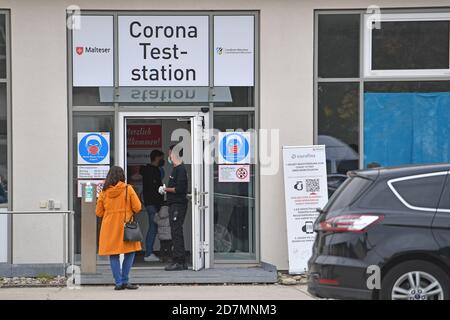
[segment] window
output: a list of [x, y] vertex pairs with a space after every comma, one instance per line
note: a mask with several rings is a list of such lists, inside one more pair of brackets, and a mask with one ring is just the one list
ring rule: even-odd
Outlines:
[[450, 162], [450, 125], [447, 120], [450, 116], [450, 81], [444, 81], [391, 81], [389, 82], [366, 82], [364, 89], [364, 164], [366, 167], [370, 163], [376, 163], [383, 166], [389, 166], [420, 163]]
[[9, 201], [8, 187], [9, 177], [8, 159], [10, 157], [8, 145], [9, 137], [9, 107], [8, 102], [9, 89], [8, 84], [7, 59], [9, 52], [9, 43], [7, 43], [7, 17], [5, 13], [0, 12], [0, 207], [6, 207]]
[[326, 145], [328, 188], [329, 196], [333, 193], [341, 182], [345, 180], [347, 171], [359, 169], [359, 119], [360, 83], [353, 80], [360, 77], [360, 29], [361, 17], [360, 13], [332, 14], [317, 14], [316, 21], [317, 25], [316, 46], [318, 51], [316, 56], [317, 70], [316, 80], [317, 96], [316, 104], [317, 108], [317, 129], [316, 143]]
[[[214, 164], [214, 240], [215, 260], [256, 260], [256, 245], [255, 216], [256, 208], [255, 175], [256, 165], [250, 164], [250, 182], [220, 182], [218, 170], [220, 165]], [[236, 113], [230, 114], [222, 112], [216, 112], [214, 115], [214, 127], [220, 131], [239, 130], [247, 131], [254, 128], [254, 117], [252, 113]]]
[[419, 178], [417, 177], [409, 177], [394, 179], [391, 184], [394, 192], [398, 193], [397, 197], [408, 207], [412, 206], [417, 207], [416, 210], [421, 208], [424, 209], [437, 209], [438, 203], [446, 176], [446, 174], [439, 174], [437, 175], [430, 174], [429, 176]]
[[[72, 193], [73, 209], [75, 212], [75, 223], [74, 227], [75, 239], [75, 254], [80, 254], [81, 246], [81, 196], [78, 192], [80, 182], [77, 173], [77, 151], [76, 149], [78, 144], [77, 137], [77, 132], [110, 132], [113, 136], [114, 130], [114, 115], [109, 113], [90, 112], [88, 113], [74, 113], [73, 118], [73, 124], [72, 143], [73, 149], [72, 153], [73, 159], [72, 163], [73, 165], [73, 174], [72, 185], [73, 195]], [[114, 137], [111, 135], [110, 152], [111, 159], [110, 163], [113, 163], [114, 149]]]
[[379, 21], [373, 16], [365, 16], [366, 25], [372, 25], [374, 28], [364, 28], [365, 34], [364, 54], [365, 58], [365, 76], [370, 77], [395, 76], [445, 76], [450, 74], [449, 56], [449, 41], [450, 13], [407, 13], [403, 14], [382, 14]]
[[381, 15], [369, 15], [362, 10], [336, 12], [318, 11], [316, 15], [316, 41], [315, 70], [316, 142], [327, 146], [327, 169], [329, 176], [329, 194], [333, 192], [342, 180], [345, 173], [349, 170], [376, 164], [383, 166], [445, 162], [450, 162], [450, 126], [446, 120], [450, 115], [450, 80], [450, 12], [415, 10], [382, 10]]
[[321, 78], [332, 78], [355, 77], [359, 77], [359, 46], [360, 14], [344, 14], [340, 15], [332, 14], [324, 14], [319, 16], [318, 27], [318, 58], [319, 62], [318, 69], [318, 76]]
[[359, 165], [359, 83], [319, 83], [318, 96], [318, 118], [319, 122], [318, 129], [318, 143], [326, 145], [327, 167], [328, 174], [338, 174], [345, 175], [347, 171], [357, 169]]

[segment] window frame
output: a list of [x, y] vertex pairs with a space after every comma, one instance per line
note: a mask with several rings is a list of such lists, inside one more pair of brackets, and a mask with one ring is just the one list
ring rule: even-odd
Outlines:
[[450, 12], [425, 12], [405, 13], [383, 13], [379, 15], [369, 14], [363, 14], [363, 58], [364, 63], [363, 68], [365, 77], [370, 78], [403, 77], [450, 77], [450, 64], [448, 69], [421, 69], [375, 70], [372, 69], [372, 43], [373, 29], [368, 27], [368, 26], [378, 22], [407, 22], [444, 21], [448, 21], [450, 24]]

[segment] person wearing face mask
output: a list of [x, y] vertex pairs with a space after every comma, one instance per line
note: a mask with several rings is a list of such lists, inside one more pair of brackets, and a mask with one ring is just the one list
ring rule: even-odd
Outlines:
[[159, 188], [159, 193], [167, 195], [167, 204], [169, 208], [169, 216], [172, 242], [173, 246], [172, 255], [172, 259], [173, 263], [169, 265], [164, 269], [168, 271], [186, 270], [185, 251], [183, 229], [183, 225], [187, 210], [187, 204], [188, 178], [186, 168], [182, 160], [183, 155], [183, 151], [178, 145], [174, 145], [169, 148], [169, 161], [173, 167], [172, 171], [170, 175], [167, 187], [164, 185]]
[[164, 201], [164, 197], [158, 191], [159, 187], [163, 185], [160, 168], [164, 166], [164, 153], [159, 150], [153, 150], [150, 155], [150, 164], [148, 164], [141, 169], [141, 173], [143, 181], [143, 197], [144, 203], [148, 216], [148, 221], [149, 225], [145, 241], [146, 245], [145, 252], [144, 261], [149, 262], [156, 262], [161, 260], [153, 253], [154, 242], [157, 234], [157, 226], [154, 221], [155, 215], [160, 209]]

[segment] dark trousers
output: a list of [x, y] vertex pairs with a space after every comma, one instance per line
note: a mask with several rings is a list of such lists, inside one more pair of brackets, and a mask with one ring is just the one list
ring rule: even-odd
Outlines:
[[160, 258], [170, 258], [172, 255], [172, 240], [160, 240]]
[[184, 241], [183, 226], [186, 214], [187, 209], [187, 205], [181, 204], [169, 204], [169, 213], [171, 232], [173, 247], [173, 262], [183, 264], [185, 264], [185, 250]]

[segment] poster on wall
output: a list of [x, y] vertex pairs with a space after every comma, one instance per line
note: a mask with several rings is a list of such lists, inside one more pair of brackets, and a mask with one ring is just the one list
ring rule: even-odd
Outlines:
[[[8, 215], [4, 214], [0, 214], [0, 263], [5, 263], [7, 262], [8, 254]], [[0, 208], [0, 211], [7, 211], [7, 209], [5, 208]]]
[[78, 152], [78, 164], [110, 165], [110, 132], [78, 132], [77, 136], [78, 140], [77, 146]]
[[78, 198], [82, 198], [82, 188], [84, 184], [90, 183], [96, 186], [96, 196], [98, 197], [101, 192], [103, 188], [104, 182], [104, 180], [78, 180], [77, 189], [77, 194]]
[[219, 132], [218, 137], [219, 141], [218, 152], [218, 164], [249, 164], [251, 160], [251, 136], [249, 132]]
[[255, 26], [254, 16], [214, 16], [214, 86], [242, 86], [240, 87], [254, 86], [254, 31], [254, 24]]
[[314, 146], [283, 146], [283, 153], [284, 180], [285, 196], [285, 204], [287, 228], [289, 263], [289, 273], [294, 274], [305, 273], [307, 270], [307, 262], [311, 256], [315, 236], [313, 225], [318, 215], [317, 208], [323, 209], [328, 199], [325, 145], [316, 145]]
[[161, 16], [155, 15], [153, 16], [119, 16], [118, 21], [119, 53], [119, 86], [209, 86], [209, 16]]
[[93, 165], [89, 166], [78, 166], [77, 169], [77, 175], [78, 179], [105, 179], [109, 171], [110, 167], [111, 166], [105, 165], [107, 166], [98, 166]]
[[113, 55], [113, 16], [99, 16], [83, 15], [75, 17], [79, 20], [79, 28], [73, 29], [72, 39], [73, 87], [98, 87], [102, 86], [113, 87]]
[[242, 165], [219, 165], [218, 168], [218, 181], [221, 182], [250, 182], [250, 165], [246, 164]]

